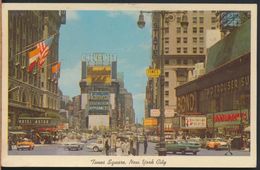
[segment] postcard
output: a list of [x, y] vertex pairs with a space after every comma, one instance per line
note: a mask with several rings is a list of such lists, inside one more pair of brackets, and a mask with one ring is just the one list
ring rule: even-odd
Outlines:
[[1, 122], [2, 128], [1, 165], [5, 167], [165, 167], [256, 167], [256, 28], [257, 13], [255, 4], [127, 4], [63, 4], [3, 3], [2, 8], [2, 38], [1, 85], [2, 89]]

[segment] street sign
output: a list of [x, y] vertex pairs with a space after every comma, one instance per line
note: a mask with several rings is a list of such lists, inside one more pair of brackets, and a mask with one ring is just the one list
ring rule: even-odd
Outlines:
[[148, 68], [147, 70], [146, 68], [146, 73], [147, 77], [151, 78], [155, 78], [159, 77], [160, 73], [161, 73], [160, 69], [154, 69]]

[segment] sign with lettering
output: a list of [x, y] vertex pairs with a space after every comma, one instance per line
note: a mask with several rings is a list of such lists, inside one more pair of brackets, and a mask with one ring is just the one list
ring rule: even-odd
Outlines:
[[111, 66], [88, 66], [87, 69], [87, 75], [86, 79], [87, 83], [91, 85], [91, 84], [96, 83], [107, 84], [111, 84], [112, 79], [111, 76]]
[[146, 68], [146, 73], [147, 77], [151, 78], [155, 78], [159, 77], [161, 72], [160, 69], [154, 69], [148, 68], [147, 70]]
[[173, 109], [165, 109], [165, 117], [174, 117], [175, 112], [174, 111]]
[[51, 125], [55, 124], [53, 119], [49, 118], [34, 118], [24, 117], [20, 117], [18, 120], [18, 124], [21, 125]]
[[182, 122], [182, 128], [187, 128], [192, 129], [201, 128], [199, 129], [204, 128], [202, 129], [206, 128], [206, 123], [207, 121], [206, 116], [185, 116], [187, 117], [183, 117], [185, 118], [181, 120], [185, 122]]
[[177, 109], [179, 113], [196, 112], [197, 109], [196, 104], [197, 106], [196, 96], [196, 92], [188, 94], [181, 96], [177, 97]]
[[153, 117], [159, 117], [160, 115], [160, 110], [158, 109], [151, 109], [150, 112], [150, 116]]

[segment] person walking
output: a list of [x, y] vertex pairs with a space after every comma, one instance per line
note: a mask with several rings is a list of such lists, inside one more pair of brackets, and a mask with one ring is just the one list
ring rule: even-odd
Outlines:
[[147, 137], [145, 135], [144, 142], [144, 154], [148, 153], [147, 152], [147, 150], [148, 144]]
[[109, 149], [108, 138], [105, 142], [105, 150], [107, 157], [109, 154]]
[[232, 139], [230, 137], [227, 141], [228, 150], [225, 154], [226, 156], [229, 152], [232, 156], [233, 155], [231, 151], [231, 143]]

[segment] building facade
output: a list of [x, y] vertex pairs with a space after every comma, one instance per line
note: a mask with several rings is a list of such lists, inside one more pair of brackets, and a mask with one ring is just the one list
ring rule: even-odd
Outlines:
[[[150, 67], [161, 69], [163, 67], [164, 83], [164, 108], [170, 113], [165, 120], [168, 130], [173, 129], [172, 120], [171, 116], [177, 113], [177, 100], [175, 88], [193, 79], [194, 75], [195, 66], [198, 62], [204, 64], [206, 60], [206, 30], [213, 30], [217, 29], [217, 24], [216, 11], [173, 11], [165, 13], [164, 21], [162, 21], [162, 16], [160, 12], [154, 12], [152, 18], [152, 44], [152, 62]], [[150, 108], [160, 108], [160, 96], [159, 86], [162, 84], [155, 78], [148, 80], [146, 96], [147, 114], [148, 116]], [[188, 25], [187, 27], [182, 27], [181, 24], [183, 12], [185, 12], [187, 17]], [[170, 16], [172, 16], [173, 20], [169, 20]]]
[[[59, 44], [59, 34], [58, 34], [61, 24], [65, 24], [65, 11], [9, 11], [8, 20], [8, 30], [9, 34], [8, 43], [8, 65], [9, 69], [8, 76], [8, 107], [9, 129], [13, 129], [22, 128], [23, 124], [19, 121], [23, 116], [28, 117], [45, 117], [51, 114], [58, 114], [60, 102], [60, 99], [58, 93], [58, 80], [52, 80], [51, 68], [49, 65], [58, 61], [59, 56], [58, 52]], [[36, 66], [31, 73], [27, 72], [29, 61], [28, 56], [28, 52], [32, 50], [37, 43], [46, 39], [51, 35], [55, 35], [50, 48], [49, 54], [40, 71]], [[30, 128], [36, 128], [32, 124]]]
[[[233, 136], [242, 136], [246, 127], [250, 126], [250, 60], [251, 56], [250, 49], [250, 19], [238, 28], [234, 30], [228, 35], [208, 49], [208, 61], [206, 67], [206, 74], [193, 81], [187, 83], [176, 88], [178, 112], [180, 113], [180, 117], [184, 119], [179, 127], [181, 129], [187, 131], [187, 133], [199, 134], [203, 137], [207, 136], [208, 137], [224, 136], [228, 135]], [[198, 117], [198, 116], [207, 121], [206, 126], [194, 127], [189, 128], [186, 119], [190, 117]]]

